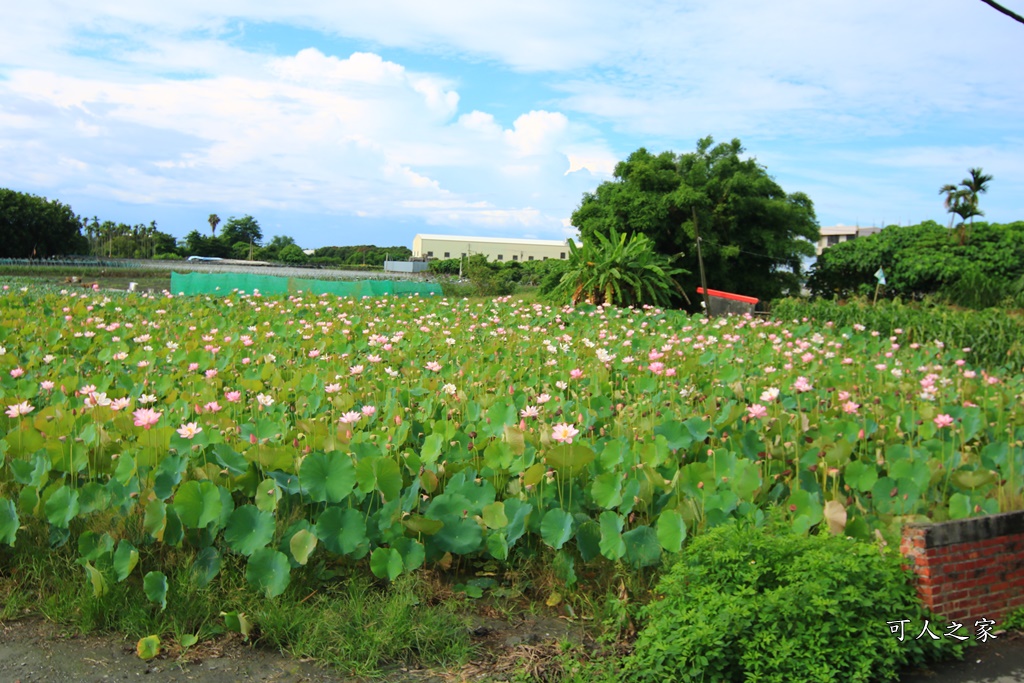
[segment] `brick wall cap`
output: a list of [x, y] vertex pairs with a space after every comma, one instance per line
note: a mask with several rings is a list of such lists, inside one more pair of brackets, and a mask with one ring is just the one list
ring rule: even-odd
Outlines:
[[961, 543], [971, 543], [1016, 534], [1024, 534], [1024, 510], [999, 514], [969, 518], [938, 523], [924, 522], [912, 522], [906, 525], [905, 529], [923, 529], [925, 538], [925, 548], [932, 548]]

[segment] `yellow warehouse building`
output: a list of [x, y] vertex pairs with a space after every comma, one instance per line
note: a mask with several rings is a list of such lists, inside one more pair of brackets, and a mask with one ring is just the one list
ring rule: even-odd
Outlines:
[[473, 237], [466, 236], [418, 234], [414, 237], [412, 250], [414, 258], [445, 259], [467, 257], [477, 254], [484, 254], [489, 261], [528, 261], [552, 259], [568, 259], [569, 250], [567, 241], [509, 238]]

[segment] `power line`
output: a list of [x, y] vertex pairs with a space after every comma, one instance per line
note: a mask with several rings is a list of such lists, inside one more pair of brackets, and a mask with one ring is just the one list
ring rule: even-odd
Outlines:
[[1024, 24], [1024, 17], [1015, 13], [992, 0], [981, 0], [981, 1], [1000, 12], [1023, 24]]

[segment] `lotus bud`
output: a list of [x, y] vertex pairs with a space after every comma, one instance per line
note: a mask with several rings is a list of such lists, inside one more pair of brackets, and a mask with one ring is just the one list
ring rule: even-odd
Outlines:
[[257, 438], [255, 434], [256, 433], [251, 433], [249, 437], [249, 442], [254, 445], [257, 444]]

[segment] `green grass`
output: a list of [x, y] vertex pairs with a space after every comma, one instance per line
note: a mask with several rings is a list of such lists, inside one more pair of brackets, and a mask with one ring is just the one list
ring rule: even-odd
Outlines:
[[142, 574], [138, 569], [121, 584], [108, 575], [106, 594], [96, 597], [71, 543], [57, 551], [45, 551], [46, 540], [40, 536], [37, 543], [21, 545], [17, 554], [7, 547], [0, 549], [0, 621], [37, 615], [79, 634], [118, 633], [133, 641], [152, 634], [172, 648], [188, 635], [198, 636], [200, 643], [221, 636], [227, 631], [222, 612], [242, 612], [253, 626], [249, 637], [254, 645], [275, 649], [297, 658], [312, 658], [354, 675], [373, 676], [397, 665], [417, 667], [457, 667], [468, 662], [473, 652], [470, 635], [455, 601], [440, 599], [436, 587], [425, 574], [404, 576], [391, 585], [381, 585], [356, 568], [315, 566], [293, 571], [293, 581], [283, 595], [267, 600], [245, 584], [244, 558], [228, 556], [217, 580], [200, 589], [190, 572], [194, 553], [178, 549], [171, 565], [166, 609], [147, 601], [141, 588]]
[[[11, 287], [47, 285], [59, 289], [75, 290], [96, 282], [105, 290], [127, 290], [129, 282], [136, 282], [139, 290], [153, 289], [161, 291], [170, 287], [170, 268], [166, 271], [149, 269], [48, 266], [0, 266], [0, 278]], [[68, 282], [72, 278], [77, 278], [78, 282]]]

